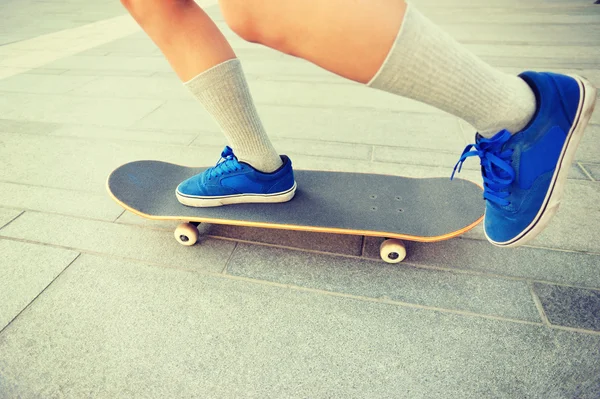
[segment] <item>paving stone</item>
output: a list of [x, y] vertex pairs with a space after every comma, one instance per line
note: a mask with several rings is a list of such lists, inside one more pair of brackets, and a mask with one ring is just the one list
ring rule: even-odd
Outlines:
[[17, 242], [0, 239], [0, 253], [2, 253], [2, 264], [0, 268], [0, 332], [49, 284], [77, 257], [77, 252], [43, 246]]
[[584, 180], [588, 181], [590, 180], [589, 176], [585, 173], [581, 166], [583, 166], [575, 163], [574, 163], [571, 168], [571, 169], [569, 173], [568, 179], [580, 180]]
[[8, 209], [0, 208], [0, 229], [9, 223], [17, 217], [23, 212], [18, 210], [12, 209]]
[[41, 68], [36, 68], [28, 70], [25, 74], [42, 75], [60, 75], [67, 71], [66, 69], [59, 69], [47, 68], [39, 67]]
[[0, 337], [0, 366], [5, 394], [12, 397], [92, 396], [97, 397], [146, 396], [177, 397], [204, 396], [231, 397], [364, 397], [381, 398], [405, 394], [413, 398], [446, 397], [450, 398], [513, 397], [549, 398], [573, 390], [579, 381], [575, 378], [564, 381], [556, 378], [559, 373], [580, 376], [574, 364], [594, 364], [589, 347], [598, 345], [599, 337], [593, 336], [577, 342], [571, 333], [561, 340], [576, 353], [567, 357], [555, 341], [555, 333], [541, 326], [526, 325], [405, 308], [211, 277], [83, 255], [28, 308]]
[[[84, 24], [101, 20], [122, 14], [123, 10], [118, 3], [112, 2], [86, 3], [82, 1], [67, 1], [62, 4], [54, 1], [44, 2], [33, 0], [24, 0], [19, 2], [10, 1], [4, 2], [0, 7], [3, 17], [3, 24], [0, 28], [0, 32], [4, 30], [11, 33], [14, 41], [24, 40], [33, 37], [79, 26]], [[84, 7], [84, 17], [78, 7]], [[58, 10], [61, 6], [63, 10]]]
[[[62, 125], [50, 134], [52, 136], [69, 137], [73, 137], [89, 139], [112, 140], [122, 140], [163, 143], [167, 144], [188, 145], [200, 135], [194, 133], [170, 132], [150, 130], [120, 129], [93, 126], [77, 125]], [[206, 138], [206, 135], [201, 136]]]
[[114, 256], [145, 261], [181, 268], [214, 272], [221, 272], [235, 244], [228, 241], [207, 238], [201, 240], [200, 244], [190, 247], [181, 246], [174, 238], [172, 232], [145, 229], [140, 227], [97, 221], [87, 220], [66, 216], [27, 212], [12, 223], [0, 230], [0, 236], [9, 237], [75, 249], [87, 252], [101, 253]]
[[53, 123], [40, 122], [32, 121], [12, 120], [6, 119], [0, 119], [0, 133], [35, 134], [47, 134], [57, 129], [60, 125]]
[[[144, 77], [132, 76], [128, 77], [118, 76], [104, 76], [96, 79], [70, 92], [69, 94], [79, 96], [107, 97], [114, 98], [135, 98], [165, 100], [168, 99], [176, 99], [189, 100], [193, 98], [189, 92], [182, 83], [173, 79], [156, 77]], [[198, 107], [202, 106], [198, 103]]]
[[[459, 160], [461, 153], [460, 149], [461, 143], [457, 143], [453, 146], [457, 151], [427, 150], [420, 150], [412, 148], [387, 146], [383, 147], [375, 146], [373, 160], [377, 162], [390, 163], [397, 163], [415, 165], [424, 165], [435, 166], [445, 168], [449, 172], [446, 174], [451, 174], [453, 168]], [[479, 171], [480, 167], [478, 162], [471, 161], [463, 164], [462, 168]]]
[[[307, 108], [284, 106], [258, 105], [258, 110], [267, 131], [275, 137], [336, 141], [358, 144], [386, 145], [391, 144], [422, 149], [444, 149], [460, 147], [456, 151], [462, 151], [461, 133], [456, 118], [451, 116], [358, 109], [349, 110], [345, 109]], [[218, 127], [209, 115], [196, 102], [171, 100], [131, 127], [137, 128], [176, 129], [183, 131], [195, 130], [199, 128], [210, 131], [218, 131]]]
[[556, 359], [570, 359], [571, 366], [561, 370], [556, 368], [555, 372], [554, 383], [550, 383], [546, 393], [555, 392], [555, 397], [572, 398], [580, 398], [593, 399], [597, 397], [600, 390], [600, 361], [600, 340], [597, 335], [575, 334], [557, 331], [555, 334], [555, 341], [558, 347], [556, 355]]
[[[600, 163], [600, 147], [596, 144], [600, 142], [600, 124], [592, 124], [587, 127], [584, 135], [581, 140], [580, 144], [575, 155], [575, 159], [580, 162], [587, 163]], [[593, 116], [600, 115], [600, 111], [595, 110]]]
[[307, 232], [258, 228], [241, 227], [212, 224], [207, 228], [206, 233], [215, 236], [224, 237], [247, 241], [272, 244], [281, 246], [341, 254], [360, 256], [362, 249], [362, 236]]
[[113, 221], [123, 212], [123, 209], [110, 199], [106, 193], [99, 194], [86, 192], [35, 186], [31, 186], [14, 183], [0, 182], [0, 206], [54, 213], [64, 214], [102, 220]]
[[82, 77], [54, 75], [38, 75], [27, 73], [0, 80], [0, 92], [26, 93], [47, 94], [63, 94], [84, 85], [94, 79], [93, 77]]
[[582, 164], [583, 168], [588, 172], [595, 181], [600, 181], [600, 164], [584, 163], [586, 164]]
[[[431, 266], [455, 269], [465, 269], [497, 275], [517, 277], [590, 287], [600, 288], [600, 276], [597, 271], [600, 263], [600, 255], [571, 252], [537, 248], [521, 247], [511, 249], [494, 247], [486, 241], [458, 238], [449, 240], [435, 243], [425, 243], [405, 242], [407, 250], [407, 256], [404, 262], [408, 264]], [[367, 238], [365, 242], [365, 256], [372, 258], [379, 258], [379, 249], [381, 239]]]
[[534, 289], [542, 304], [549, 321], [553, 324], [576, 328], [594, 330], [600, 331], [600, 291], [578, 288], [535, 283]]
[[478, 24], [473, 23], [467, 24], [444, 24], [440, 26], [451, 36], [462, 43], [484, 44], [489, 43], [512, 44], [553, 45], [557, 45], [592, 46], [596, 44], [593, 38], [600, 36], [600, 28], [596, 25], [554, 25], [549, 29], [543, 25], [519, 24], [511, 24], [509, 30], [505, 24], [486, 24], [482, 23]]
[[163, 71], [170, 71], [171, 68], [164, 57], [115, 55], [107, 56], [95, 56], [75, 55], [70, 57], [66, 57], [44, 65], [46, 68], [69, 69], [82, 69], [90, 71], [114, 70], [135, 71], [146, 71], [150, 72]]
[[312, 254], [284, 249], [245, 245], [239, 244], [229, 262], [227, 272], [234, 275], [330, 291], [375, 298], [382, 298], [423, 305], [533, 321], [539, 321], [539, 316], [526, 283], [517, 281], [512, 281], [432, 270], [416, 269], [409, 266], [382, 264], [361, 259]]
[[375, 90], [364, 85], [356, 84], [335, 84], [319, 82], [271, 82], [262, 80], [248, 79], [253, 98], [258, 103], [276, 105], [293, 105], [315, 107], [350, 108], [350, 107], [425, 113], [444, 114], [440, 110], [425, 104], [378, 90]]
[[8, 93], [0, 97], [0, 111], [5, 119], [61, 123], [84, 123], [98, 125], [127, 127], [151, 112], [162, 104], [161, 100], [146, 99], [85, 98], [62, 95], [48, 95], [17, 93]]
[[135, 77], [152, 76], [156, 73], [152, 70], [144, 71], [131, 70], [113, 69], [97, 69], [93, 70], [87, 69], [68, 69], [62, 74], [69, 76], [91, 76], [95, 77], [110, 76], [130, 76]]
[[[286, 154], [292, 157], [296, 154], [340, 159], [354, 159], [371, 160], [372, 147], [368, 145], [352, 144], [340, 142], [334, 142], [270, 137], [273, 144], [278, 152]], [[221, 133], [208, 136], [206, 135], [200, 135], [191, 145], [202, 147], [207, 145], [216, 146], [223, 146], [227, 144], [225, 137]]]
[[[21, 184], [67, 189], [107, 195], [105, 185], [107, 177], [116, 167], [131, 161], [143, 159], [156, 159], [189, 166], [211, 165], [215, 163], [223, 146], [190, 147], [156, 143], [94, 140], [58, 137], [4, 134], [0, 133], [0, 174], [0, 181], [17, 182]], [[56, 159], [60, 159], [60, 167], [56, 167]]]

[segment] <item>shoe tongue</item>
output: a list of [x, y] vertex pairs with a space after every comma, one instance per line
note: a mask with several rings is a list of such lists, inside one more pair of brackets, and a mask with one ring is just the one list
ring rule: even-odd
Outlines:
[[235, 157], [235, 156], [232, 149], [228, 146], [226, 146], [221, 155], [221, 157], [226, 159], [230, 157]]

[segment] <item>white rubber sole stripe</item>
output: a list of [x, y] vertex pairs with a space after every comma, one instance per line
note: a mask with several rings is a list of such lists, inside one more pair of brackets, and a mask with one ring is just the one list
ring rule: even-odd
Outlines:
[[295, 195], [297, 185], [295, 181], [293, 187], [286, 191], [278, 193], [268, 194], [241, 194], [228, 196], [214, 197], [188, 196], [180, 193], [176, 190], [176, 196], [179, 202], [186, 206], [197, 207], [214, 207], [226, 205], [249, 203], [278, 203], [290, 201]]
[[580, 101], [578, 111], [562, 152], [554, 174], [548, 191], [539, 212], [530, 224], [517, 237], [505, 242], [495, 242], [485, 233], [487, 239], [493, 244], [500, 247], [516, 247], [524, 244], [532, 240], [547, 227], [559, 208], [568, 176], [576, 151], [593, 112], [595, 106], [597, 91], [586, 79], [576, 75], [569, 75], [578, 82], [580, 90]]

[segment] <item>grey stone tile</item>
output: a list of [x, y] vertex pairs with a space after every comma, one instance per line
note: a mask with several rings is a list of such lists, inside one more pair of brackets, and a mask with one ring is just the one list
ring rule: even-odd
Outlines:
[[157, 77], [156, 76], [148, 77], [128, 76], [130, 77], [118, 76], [104, 76], [96, 79], [71, 91], [69, 94], [80, 96], [107, 97], [114, 98], [129, 98], [158, 99], [162, 100], [171, 99], [189, 100], [193, 98], [189, 92], [181, 82], [174, 79]]
[[149, 396], [172, 397], [359, 397], [382, 398], [406, 394], [412, 398], [555, 397], [573, 388], [576, 378], [565, 381], [556, 378], [560, 373], [578, 376], [577, 365], [595, 364], [589, 345], [598, 345], [599, 337], [584, 337], [578, 342], [571, 333], [559, 341], [570, 349], [570, 357], [555, 341], [555, 333], [543, 327], [460, 316], [341, 298], [189, 273], [109, 260], [83, 255], [0, 335], [0, 368], [3, 372], [3, 393], [10, 397], [92, 396], [96, 397]]
[[595, 330], [600, 331], [600, 291], [578, 288], [535, 283], [534, 289], [542, 304], [549, 321], [553, 324], [582, 329]]
[[0, 206], [47, 212], [64, 214], [89, 218], [113, 221], [122, 213], [123, 209], [113, 201], [104, 193], [100, 194], [45, 187], [31, 186], [14, 183], [0, 182]]
[[247, 241], [271, 244], [295, 248], [349, 255], [360, 256], [362, 249], [362, 236], [319, 233], [295, 231], [241, 227], [222, 225], [210, 225], [205, 233], [215, 236], [231, 238]]
[[576, 163], [574, 163], [571, 168], [570, 172], [569, 173], [568, 179], [579, 180], [584, 180], [589, 181], [590, 177], [585, 173], [581, 166]]
[[401, 97], [379, 90], [375, 90], [364, 85], [356, 84], [335, 84], [319, 82], [285, 82], [281, 81], [275, 82], [252, 79], [248, 79], [253, 98], [258, 103], [277, 105], [293, 105], [313, 107], [353, 108], [366, 108], [380, 110], [388, 110], [425, 113], [441, 114], [443, 113], [435, 108], [413, 100]]
[[0, 229], [5, 226], [17, 217], [23, 212], [21, 211], [12, 209], [8, 209], [0, 208]]
[[22, 74], [0, 80], [0, 92], [26, 93], [49, 94], [63, 94], [84, 85], [95, 78], [82, 76], [78, 77], [47, 74], [29, 74]]
[[[422, 149], [439, 149], [458, 148], [459, 154], [462, 149], [461, 132], [456, 118], [452, 116], [359, 109], [306, 108], [285, 106], [259, 105], [258, 109], [267, 131], [280, 138], [301, 138], [305, 139], [335, 141], [358, 144], [386, 145], [390, 144]], [[218, 131], [217, 126], [210, 116], [196, 102], [170, 100], [160, 108], [132, 126], [136, 128], [158, 128], [179, 129], [183, 131], [195, 129], [201, 126], [203, 130]]]
[[[274, 136], [270, 136], [271, 141], [279, 153], [288, 154], [294, 160], [294, 155], [305, 155], [329, 158], [344, 159], [357, 159], [370, 161], [371, 157], [372, 147], [368, 145], [352, 144], [340, 142], [332, 142], [312, 140], [281, 138]], [[202, 147], [207, 145], [222, 146], [226, 145], [227, 141], [222, 133], [208, 135], [200, 135], [191, 145]]]
[[354, 295], [376, 298], [382, 298], [423, 305], [540, 322], [538, 313], [526, 283], [517, 281], [512, 281], [432, 270], [416, 269], [410, 266], [381, 264], [367, 260], [306, 253], [284, 249], [245, 245], [239, 244], [229, 262], [227, 272], [234, 275]]
[[43, 122], [18, 120], [0, 119], [0, 133], [37, 134], [47, 134], [55, 130], [60, 126], [59, 124]]
[[63, 75], [68, 76], [91, 76], [95, 77], [112, 76], [128, 76], [135, 77], [152, 76], [155, 72], [151, 70], [144, 71], [132, 70], [110, 69], [76, 69], [69, 69], [64, 72]]
[[[580, 162], [587, 163], [600, 163], [600, 147], [597, 145], [600, 141], [600, 124], [592, 124], [587, 127], [584, 135], [581, 140], [580, 144], [575, 155], [575, 159]], [[600, 116], [600, 111], [596, 110], [592, 117], [593, 119], [596, 115]]]
[[[485, 241], [459, 238], [435, 243], [425, 243], [405, 242], [407, 249], [407, 256], [404, 262], [408, 264], [432, 266], [447, 268], [463, 269], [506, 276], [517, 277], [590, 287], [600, 287], [600, 277], [598, 273], [598, 266], [600, 262], [600, 255], [542, 249], [538, 248], [522, 247], [512, 249], [498, 248]], [[365, 244], [365, 256], [379, 259], [379, 247], [381, 240], [368, 238]]]
[[79, 55], [118, 54], [130, 56], [139, 55], [149, 55], [157, 51], [158, 47], [145, 35], [142, 36], [134, 34], [93, 48], [85, 52], [79, 53]]
[[77, 257], [77, 252], [36, 245], [17, 242], [0, 239], [0, 253], [2, 253], [2, 265], [0, 269], [0, 332], [49, 284]]
[[585, 163], [587, 164], [582, 164], [583, 168], [588, 172], [595, 181], [600, 181], [600, 164], [599, 164]]
[[556, 353], [556, 358], [559, 362], [563, 359], [570, 359], [571, 366], [563, 369], [556, 369], [555, 373], [554, 384], [550, 385], [549, 391], [556, 391], [556, 397], [591, 399], [596, 399], [600, 390], [600, 357], [600, 338], [597, 336], [582, 334], [576, 334], [556, 331], [555, 335], [555, 339], [558, 349]]
[[65, 70], [67, 69], [58, 69], [39, 67], [41, 68], [35, 68], [25, 72], [25, 74], [44, 75], [60, 75], [67, 71]]
[[[120, 223], [130, 225], [136, 225], [156, 229], [167, 231], [174, 231], [177, 226], [180, 222], [176, 221], [172, 221], [154, 220], [141, 217], [128, 211], [126, 211], [120, 215], [116, 221], [116, 223]], [[198, 226], [201, 235], [204, 233], [204, 229], [209, 227], [205, 223]]]
[[10, 119], [62, 123], [83, 123], [99, 125], [127, 127], [160, 106], [163, 101], [150, 99], [85, 98], [62, 95], [47, 95], [16, 93], [9, 93], [0, 97], [0, 111], [5, 119]]
[[49, 68], [64, 69], [70, 70], [73, 69], [93, 71], [111, 70], [138, 71], [156, 72], [157, 71], [169, 71], [172, 69], [164, 57], [142, 56], [134, 56], [134, 57], [122, 55], [98, 56], [74, 55], [76, 56], [66, 57], [47, 64], [43, 67]]
[[[143, 159], [156, 159], [179, 164], [195, 166], [215, 164], [223, 146], [190, 147], [156, 143], [96, 140], [58, 137], [4, 134], [0, 133], [0, 172], [0, 181], [16, 182], [28, 185], [49, 187], [106, 194], [105, 183], [108, 176], [115, 168], [127, 162]], [[60, 159], [60, 168], [55, 162]]]
[[596, 43], [593, 38], [600, 35], [600, 28], [596, 25], [553, 25], [551, 30], [544, 25], [516, 24], [511, 24], [510, 29], [506, 29], [506, 25], [502, 24], [485, 24], [481, 23], [477, 24], [473, 23], [469, 24], [448, 24], [444, 23], [442, 27], [445, 31], [461, 43], [486, 44], [491, 43], [508, 44], [555, 45], [594, 46]]
[[15, 221], [0, 231], [0, 236], [9, 237], [76, 249], [81, 251], [98, 253], [150, 262], [187, 269], [200, 270], [215, 272], [222, 271], [229, 256], [235, 245], [231, 242], [213, 239], [202, 239], [200, 243], [192, 247], [185, 247], [176, 242], [173, 236], [173, 232], [150, 230], [139, 227], [105, 222], [88, 220], [65, 216], [26, 212]]
[[[453, 147], [457, 151], [427, 150], [421, 150], [412, 148], [388, 146], [384, 147], [375, 146], [373, 160], [377, 162], [406, 164], [415, 165], [424, 165], [442, 167], [449, 171], [448, 176], [450, 176], [453, 168], [460, 158], [461, 152], [461, 148], [462, 143], [456, 143]], [[467, 169], [479, 171], [480, 169], [479, 163], [475, 161], [468, 161], [463, 164], [462, 169]]]
[[65, 124], [55, 130], [50, 134], [51, 136], [72, 137], [87, 139], [114, 140], [121, 140], [151, 142], [182, 145], [188, 145], [199, 135], [195, 133], [186, 132], [171, 132], [151, 130], [120, 129], [103, 127], [79, 125], [67, 125]]

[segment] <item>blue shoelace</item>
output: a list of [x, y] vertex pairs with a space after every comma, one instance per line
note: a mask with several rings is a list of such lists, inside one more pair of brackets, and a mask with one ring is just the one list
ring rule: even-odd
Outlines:
[[219, 177], [226, 174], [243, 169], [238, 162], [231, 148], [227, 146], [221, 154], [221, 158], [214, 167], [208, 169], [204, 172], [208, 174], [208, 180], [211, 180], [212, 178]]
[[451, 178], [452, 180], [456, 172], [460, 173], [462, 165], [467, 158], [474, 156], [479, 156], [481, 161], [480, 164], [483, 170], [484, 192], [483, 198], [502, 206], [507, 206], [511, 203], [506, 199], [511, 193], [507, 190], [515, 178], [515, 172], [512, 166], [511, 158], [514, 151], [510, 149], [502, 151], [502, 146], [510, 139], [511, 135], [508, 131], [503, 130], [490, 139], [479, 137], [475, 144], [468, 145], [464, 150], [459, 160], [455, 166]]

